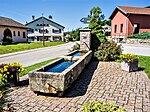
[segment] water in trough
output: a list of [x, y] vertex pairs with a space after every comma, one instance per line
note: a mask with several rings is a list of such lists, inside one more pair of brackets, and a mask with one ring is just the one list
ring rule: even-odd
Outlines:
[[49, 72], [54, 72], [59, 73], [63, 72], [63, 71], [74, 63], [75, 62], [62, 62], [58, 64], [46, 71]]

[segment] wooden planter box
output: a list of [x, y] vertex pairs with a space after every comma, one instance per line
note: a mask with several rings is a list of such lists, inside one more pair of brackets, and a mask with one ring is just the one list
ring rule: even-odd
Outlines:
[[137, 71], [138, 69], [138, 60], [134, 60], [133, 62], [128, 62], [124, 60], [121, 62], [121, 69], [129, 72]]

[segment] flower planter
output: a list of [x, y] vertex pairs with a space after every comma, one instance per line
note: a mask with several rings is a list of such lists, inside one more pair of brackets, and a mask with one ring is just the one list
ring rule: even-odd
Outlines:
[[7, 82], [10, 83], [14, 84], [16, 87], [18, 85], [19, 79], [19, 74], [17, 73], [13, 73], [11, 78], [11, 76], [8, 76], [7, 78]]
[[121, 69], [129, 72], [136, 71], [138, 70], [138, 60], [137, 59], [132, 62], [128, 62], [124, 60], [121, 62]]

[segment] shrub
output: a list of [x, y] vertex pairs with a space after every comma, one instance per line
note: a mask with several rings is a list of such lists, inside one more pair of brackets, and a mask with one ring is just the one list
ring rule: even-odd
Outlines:
[[8, 81], [12, 79], [14, 74], [22, 72], [24, 69], [21, 64], [20, 64], [17, 62], [13, 62], [9, 64], [0, 64], [0, 82], [1, 80], [0, 84], [4, 84], [8, 82]]
[[138, 56], [133, 54], [128, 53], [126, 54], [121, 54], [119, 57], [120, 59], [125, 61], [129, 63], [133, 62], [134, 60], [138, 60], [139, 57]]
[[116, 44], [115, 42], [111, 42], [107, 41], [108, 42], [101, 43], [100, 46], [99, 46], [97, 51], [93, 53], [95, 54], [94, 55], [98, 60], [103, 61], [113, 61], [119, 58], [119, 54], [120, 56], [122, 49], [121, 51], [121, 46]]
[[9, 36], [5, 36], [7, 37], [3, 38], [3, 43], [2, 44], [4, 45], [12, 43], [12, 38]]
[[127, 38], [131, 38], [142, 39], [150, 39], [150, 32], [145, 32], [138, 34], [134, 34], [127, 37]]
[[98, 50], [98, 46], [100, 45], [100, 41], [96, 35], [92, 34], [91, 35], [92, 39], [91, 37], [91, 47], [92, 51], [94, 51]]
[[126, 112], [126, 110], [118, 105], [110, 103], [107, 103], [103, 101], [92, 101], [90, 102], [86, 102], [82, 108], [81, 108], [80, 112]]

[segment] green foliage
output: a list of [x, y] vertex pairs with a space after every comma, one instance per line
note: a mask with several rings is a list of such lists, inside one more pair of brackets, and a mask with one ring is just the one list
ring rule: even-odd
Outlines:
[[9, 88], [8, 87], [4, 87], [0, 89], [0, 112], [6, 112], [4, 111], [4, 107], [5, 105], [3, 104], [7, 101], [5, 101], [6, 94], [9, 90]]
[[150, 80], [150, 56], [138, 56], [139, 58], [139, 63], [138, 63], [140, 68], [144, 68], [145, 74], [146, 72]]
[[93, 101], [89, 102], [86, 102], [83, 107], [82, 107], [80, 112], [127, 112], [124, 108], [120, 107], [118, 107], [120, 106], [115, 104], [109, 103], [107, 103], [103, 101]]
[[13, 74], [19, 73], [23, 71], [24, 71], [24, 69], [21, 64], [20, 64], [17, 62], [13, 62], [9, 64], [0, 64], [0, 84], [4, 84], [7, 83], [8, 79], [11, 79], [13, 76]]
[[101, 43], [99, 47], [98, 46], [98, 50], [94, 53], [94, 55], [98, 60], [103, 61], [113, 61], [117, 59], [118, 59], [119, 55], [120, 55], [122, 50], [121, 51], [121, 46], [116, 44], [115, 42], [111, 42], [107, 41], [108, 42]]
[[[92, 42], [96, 42], [91, 45], [93, 51], [94, 49], [94, 51], [97, 50], [98, 47], [100, 42], [105, 42], [106, 40], [106, 38], [104, 34], [103, 35], [102, 24], [103, 24], [102, 20], [104, 19], [104, 15], [103, 15], [101, 10], [100, 7], [96, 6], [98, 7], [95, 7], [91, 9], [89, 17], [90, 17], [90, 22], [88, 28], [91, 29], [92, 39], [93, 39]], [[95, 46], [92, 46], [93, 45]]]
[[8, 36], [7, 35], [4, 39], [3, 37], [3, 43], [1, 44], [6, 45], [12, 43], [12, 37]]
[[96, 35], [92, 34], [91, 35], [92, 39], [91, 40], [91, 49], [94, 51], [98, 50], [98, 46], [100, 45], [100, 41]]
[[121, 54], [119, 57], [120, 59], [125, 61], [129, 63], [133, 62], [134, 60], [138, 60], [139, 57], [138, 56], [133, 54], [128, 53], [126, 54]]
[[106, 24], [110, 26], [111, 26], [111, 20], [103, 20], [102, 22], [102, 26], [106, 25]]
[[127, 37], [128, 38], [143, 39], [150, 39], [150, 32], [145, 32], [138, 34], [134, 34]]
[[74, 30], [71, 32], [70, 33], [71, 37], [75, 39], [77, 41], [81, 40], [80, 39], [80, 28], [79, 28], [75, 30]]

